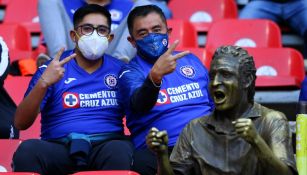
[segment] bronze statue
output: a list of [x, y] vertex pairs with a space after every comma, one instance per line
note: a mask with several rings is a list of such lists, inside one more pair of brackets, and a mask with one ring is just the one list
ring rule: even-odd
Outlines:
[[237, 46], [222, 46], [215, 51], [209, 73], [211, 81], [209, 87], [211, 96], [215, 104], [215, 111], [210, 115], [192, 120], [183, 130], [169, 158], [167, 150], [168, 137], [166, 131], [160, 131], [156, 128], [152, 128], [146, 138], [147, 145], [156, 154], [158, 161], [158, 173], [161, 175], [171, 175], [175, 174], [190, 175], [263, 175], [267, 174], [274, 175], [286, 175], [297, 174], [296, 166], [291, 141], [287, 119], [283, 113], [267, 108], [253, 101], [255, 90], [256, 70], [252, 55], [248, 55], [247, 51]]

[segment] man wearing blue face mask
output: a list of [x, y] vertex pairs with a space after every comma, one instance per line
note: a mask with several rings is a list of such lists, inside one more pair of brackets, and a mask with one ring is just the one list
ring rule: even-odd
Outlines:
[[163, 13], [157, 6], [151, 5], [137, 7], [132, 10], [129, 15], [127, 20], [130, 36], [128, 39], [133, 46], [137, 49], [137, 56], [131, 60], [129, 64], [123, 67], [119, 76], [119, 83], [120, 101], [125, 105], [125, 109], [127, 120], [127, 125], [130, 130], [133, 142], [136, 149], [134, 154], [133, 169], [143, 175], [152, 174], [156, 174], [156, 163], [155, 156], [148, 150], [145, 142], [145, 138], [151, 127], [167, 130], [169, 137], [169, 149], [172, 149], [183, 127], [191, 120], [209, 113], [214, 109], [213, 102], [209, 95], [207, 87], [209, 82], [208, 73], [206, 69], [195, 55], [191, 54], [187, 51], [183, 52], [178, 52], [174, 51], [179, 41], [177, 41], [168, 47], [168, 35], [172, 32], [167, 27], [166, 20]]
[[41, 140], [35, 139], [24, 141], [19, 147], [15, 153], [13, 159], [13, 163], [14, 171], [31, 172], [42, 174], [58, 175], [63, 174], [72, 174], [77, 171], [86, 170], [129, 170], [131, 165], [132, 159], [133, 148], [132, 144], [124, 134], [122, 121], [124, 113], [122, 108], [117, 101], [118, 89], [117, 87], [118, 75], [123, 62], [104, 53], [113, 37], [110, 33], [111, 19], [110, 13], [103, 7], [98, 5], [92, 4], [79, 8], [74, 15], [74, 30], [70, 32], [70, 36], [76, 44], [76, 49], [64, 52], [62, 49], [53, 60], [40, 67], [33, 77], [23, 100], [16, 110], [15, 119], [15, 125], [18, 129], [23, 130], [31, 126], [40, 111], [41, 113]]

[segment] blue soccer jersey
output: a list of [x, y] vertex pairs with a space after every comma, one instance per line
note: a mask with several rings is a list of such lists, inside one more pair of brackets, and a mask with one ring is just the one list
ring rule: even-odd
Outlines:
[[[64, 77], [56, 83], [49, 87], [43, 100], [40, 106], [42, 121], [41, 136], [43, 140], [53, 139], [63, 137], [73, 132], [85, 134], [110, 133], [123, 133], [123, 126], [122, 122], [123, 114], [123, 109], [118, 103], [118, 86], [117, 88], [118, 74], [120, 69], [124, 63], [117, 59], [107, 55], [104, 55], [103, 60], [103, 65], [94, 72], [90, 74], [88, 73], [78, 65], [74, 58], [64, 65], [65, 71]], [[43, 65], [37, 70], [30, 83], [26, 95], [30, 92], [37, 82], [47, 66]], [[62, 59], [73, 53], [73, 51], [63, 52]]]
[[132, 112], [130, 106], [130, 101], [131, 97], [136, 90], [141, 87], [153, 65], [136, 56], [129, 64], [124, 66], [120, 74], [119, 80], [120, 98], [124, 105], [127, 117], [127, 125], [130, 130], [132, 138], [136, 148], [146, 148], [145, 138], [150, 128], [155, 127], [161, 130], [167, 130], [169, 138], [169, 146], [174, 146], [181, 131], [189, 121], [195, 118], [203, 116], [209, 113], [213, 110], [214, 106], [212, 99], [209, 97], [208, 86], [209, 81], [208, 72], [196, 56], [190, 54], [177, 60], [177, 66], [175, 71], [163, 77], [161, 86], [155, 106], [148, 112], [144, 114], [140, 114]]

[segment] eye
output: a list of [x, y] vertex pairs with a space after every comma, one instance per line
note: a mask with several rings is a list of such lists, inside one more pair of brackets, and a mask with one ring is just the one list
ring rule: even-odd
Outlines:
[[97, 28], [99, 34], [103, 36], [106, 36], [109, 32], [110, 30], [107, 28], [103, 26]]
[[92, 33], [94, 29], [93, 30], [93, 26], [87, 25], [83, 26], [81, 28], [83, 34], [88, 34]]

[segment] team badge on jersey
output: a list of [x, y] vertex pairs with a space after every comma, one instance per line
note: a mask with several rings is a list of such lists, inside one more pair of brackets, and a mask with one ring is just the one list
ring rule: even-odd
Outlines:
[[158, 105], [169, 104], [170, 102], [170, 100], [166, 90], [164, 89], [163, 89], [159, 91], [158, 99], [157, 100], [156, 105]]
[[163, 39], [162, 42], [163, 45], [166, 46], [167, 46], [168, 43], [167, 39]]
[[66, 108], [79, 108], [80, 106], [79, 100], [78, 96], [80, 96], [76, 93], [67, 92], [62, 95], [63, 103], [63, 107]]
[[117, 77], [116, 76], [112, 74], [109, 74], [105, 76], [104, 81], [105, 85], [110, 88], [112, 89], [116, 87], [117, 85]]
[[186, 66], [184, 66], [180, 67], [180, 71], [182, 75], [184, 75], [186, 77], [191, 78], [195, 76], [195, 70], [192, 66], [188, 65]]
[[115, 9], [111, 9], [110, 12], [112, 21], [120, 21], [123, 17], [123, 16], [122, 12]]

